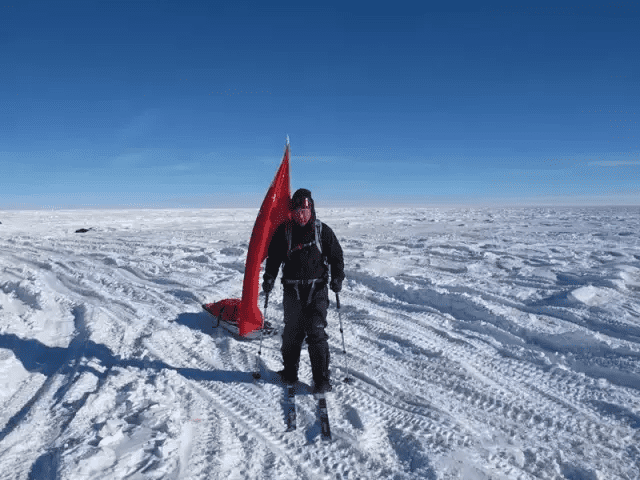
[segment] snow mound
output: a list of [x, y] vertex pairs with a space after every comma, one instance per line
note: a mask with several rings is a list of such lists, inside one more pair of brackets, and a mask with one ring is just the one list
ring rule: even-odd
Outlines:
[[640, 289], [640, 269], [632, 266], [624, 265], [621, 269], [620, 276], [624, 282], [627, 288]]
[[600, 306], [607, 303], [611, 300], [611, 295], [604, 289], [592, 286], [585, 286], [572, 291], [569, 296], [576, 300], [591, 307], [596, 306]]

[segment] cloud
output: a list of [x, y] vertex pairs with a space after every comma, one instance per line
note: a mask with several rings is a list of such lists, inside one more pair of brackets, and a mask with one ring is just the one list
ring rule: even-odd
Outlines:
[[170, 172], [184, 172], [195, 171], [200, 168], [200, 164], [196, 162], [192, 162], [190, 163], [184, 163], [169, 165], [162, 167], [164, 169]]
[[619, 160], [617, 161], [603, 161], [589, 162], [588, 165], [591, 166], [615, 167], [621, 166], [634, 165], [640, 165], [640, 161]]

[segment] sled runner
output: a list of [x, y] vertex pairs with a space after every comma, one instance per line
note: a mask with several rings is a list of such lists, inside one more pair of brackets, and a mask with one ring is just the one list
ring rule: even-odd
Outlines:
[[[215, 303], [203, 304], [202, 308], [214, 317], [214, 328], [220, 326], [232, 333], [235, 337], [246, 339], [256, 339], [260, 337], [261, 333], [261, 328], [257, 329], [245, 335], [240, 335], [240, 327], [238, 323], [238, 314], [237, 310], [240, 304], [240, 299], [227, 299]], [[262, 333], [266, 336], [271, 336], [277, 334], [277, 331], [266, 319], [263, 323], [264, 332]]]

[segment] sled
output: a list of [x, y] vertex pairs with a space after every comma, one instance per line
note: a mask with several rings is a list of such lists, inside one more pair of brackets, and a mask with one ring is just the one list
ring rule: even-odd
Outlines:
[[202, 308], [210, 314], [215, 320], [213, 324], [214, 328], [221, 326], [238, 338], [251, 340], [260, 338], [261, 334], [265, 336], [272, 336], [277, 334], [277, 329], [271, 325], [268, 321], [264, 320], [262, 329], [257, 329], [252, 331], [244, 336], [240, 335], [240, 327], [237, 320], [238, 316], [237, 312], [241, 301], [240, 299], [227, 299], [215, 303], [203, 304]]

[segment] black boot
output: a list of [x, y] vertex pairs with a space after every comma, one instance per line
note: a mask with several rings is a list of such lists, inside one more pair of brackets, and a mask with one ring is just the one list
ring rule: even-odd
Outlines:
[[296, 383], [298, 381], [297, 374], [298, 373], [294, 373], [288, 372], [286, 368], [282, 370], [277, 372], [282, 382], [288, 385], [292, 385]]
[[314, 382], [313, 394], [332, 392], [332, 386], [329, 380], [327, 379], [328, 380], [323, 380], [319, 382]]
[[329, 358], [329, 349], [328, 344], [325, 340], [309, 345], [309, 353], [311, 362], [314, 385], [313, 393], [324, 393], [332, 390], [330, 381]]

